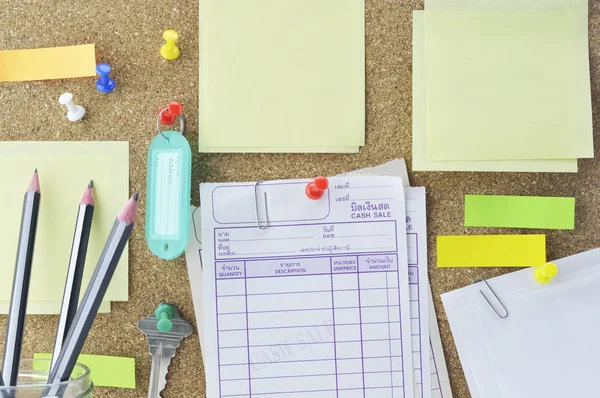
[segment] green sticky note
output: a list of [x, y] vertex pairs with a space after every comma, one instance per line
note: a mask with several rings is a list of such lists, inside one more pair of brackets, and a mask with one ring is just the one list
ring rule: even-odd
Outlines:
[[[135, 366], [135, 359], [131, 358], [108, 356], [81, 354], [78, 358], [77, 362], [84, 364], [91, 370], [91, 376], [93, 383], [96, 387], [111, 387], [136, 389]], [[35, 353], [33, 359], [51, 359], [53, 354], [45, 353]], [[49, 369], [37, 369], [36, 370], [46, 371]]]
[[563, 197], [506, 196], [480, 195], [465, 195], [465, 226], [530, 228], [537, 229], [565, 229], [570, 230], [574, 229], [575, 209], [575, 198]]

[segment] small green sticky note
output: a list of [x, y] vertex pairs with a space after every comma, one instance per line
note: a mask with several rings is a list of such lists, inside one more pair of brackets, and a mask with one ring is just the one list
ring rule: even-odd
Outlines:
[[[84, 364], [91, 370], [91, 376], [93, 384], [97, 387], [111, 387], [136, 389], [135, 366], [135, 358], [130, 358], [109, 356], [81, 354], [78, 358], [77, 362]], [[35, 353], [33, 359], [51, 359], [53, 354], [45, 353]], [[38, 370], [46, 371], [49, 369], [35, 369]]]
[[543, 229], [560, 229], [573, 230], [575, 218], [575, 198], [563, 197], [506, 196], [480, 195], [465, 195], [465, 226], [522, 228]]

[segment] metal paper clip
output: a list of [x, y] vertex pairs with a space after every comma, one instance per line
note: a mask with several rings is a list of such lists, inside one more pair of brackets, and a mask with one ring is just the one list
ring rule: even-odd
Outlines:
[[264, 230], [268, 228], [269, 226], [269, 220], [267, 202], [267, 194], [265, 190], [264, 195], [265, 218], [265, 224], [261, 224], [259, 217], [258, 188], [259, 184], [263, 182], [264, 181], [257, 181], [254, 188], [254, 194], [256, 214], [256, 219], [257, 225], [259, 229]]
[[[162, 132], [161, 128], [161, 124], [160, 122], [162, 114], [169, 108], [167, 107], [160, 111], [157, 117], [157, 129], [158, 133], [162, 135], [167, 141], [169, 141], [168, 137]], [[180, 127], [179, 131], [182, 135], [183, 134], [184, 130], [184, 120], [183, 115], [179, 115], [178, 118], [180, 123]]]
[[488, 298], [483, 292], [482, 290], [479, 290], [480, 293], [496, 314], [499, 318], [503, 319], [507, 317], [508, 317], [509, 314], [507, 309], [498, 296], [491, 287], [485, 279], [481, 278], [478, 278], [474, 280], [473, 279], [472, 284], [474, 284], [480, 282], [484, 282], [487, 287], [493, 295], [504, 311], [504, 316], [497, 310]]

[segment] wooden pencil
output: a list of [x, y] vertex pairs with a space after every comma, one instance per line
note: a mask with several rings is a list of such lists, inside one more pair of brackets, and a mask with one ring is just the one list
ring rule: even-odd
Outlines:
[[88, 186], [84, 193], [79, 205], [71, 251], [64, 290], [52, 359], [51, 364], [54, 366], [63, 344], [65, 338], [77, 310], [89, 239], [92, 225], [92, 221], [94, 209], [93, 183], [91, 180]]
[[[77, 312], [69, 330], [55, 364], [50, 373], [48, 384], [54, 384], [69, 380], [72, 371], [93, 323], [95, 317], [109, 285], [120, 258], [124, 250], [132, 231], [137, 212], [138, 200], [137, 192], [130, 199], [118, 216], [114, 224]], [[62, 396], [63, 392], [60, 387], [48, 387], [42, 396]]]
[[3, 382], [8, 386], [16, 386], [18, 374], [23, 335], [26, 315], [26, 310], [35, 240], [41, 195], [40, 190], [39, 177], [36, 169], [31, 179], [27, 192], [25, 193], [14, 275], [5, 342], [2, 366], [2, 372]]

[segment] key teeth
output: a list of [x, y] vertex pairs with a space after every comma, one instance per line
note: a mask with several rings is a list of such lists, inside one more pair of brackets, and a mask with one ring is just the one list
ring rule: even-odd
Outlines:
[[164, 377], [162, 377], [159, 383], [158, 390], [158, 396], [161, 397], [163, 392], [166, 387], [167, 381], [167, 377], [169, 366], [167, 366], [164, 375]]
[[[172, 319], [173, 325], [173, 329], [169, 332], [158, 332], [156, 325], [158, 321], [155, 316], [151, 315], [138, 321], [138, 328], [146, 335], [149, 347], [149, 353], [152, 357], [152, 371], [150, 377], [150, 393], [162, 398], [162, 394], [167, 384], [167, 376], [172, 358], [176, 355], [177, 350], [180, 346], [181, 340], [190, 335], [193, 331], [193, 327], [186, 321], [182, 318], [176, 317]], [[158, 379], [154, 385], [153, 381], [154, 374]], [[162, 357], [162, 360], [157, 360], [157, 356]], [[159, 368], [154, 371], [156, 365]], [[161, 375], [163, 369], [164, 373]]]

